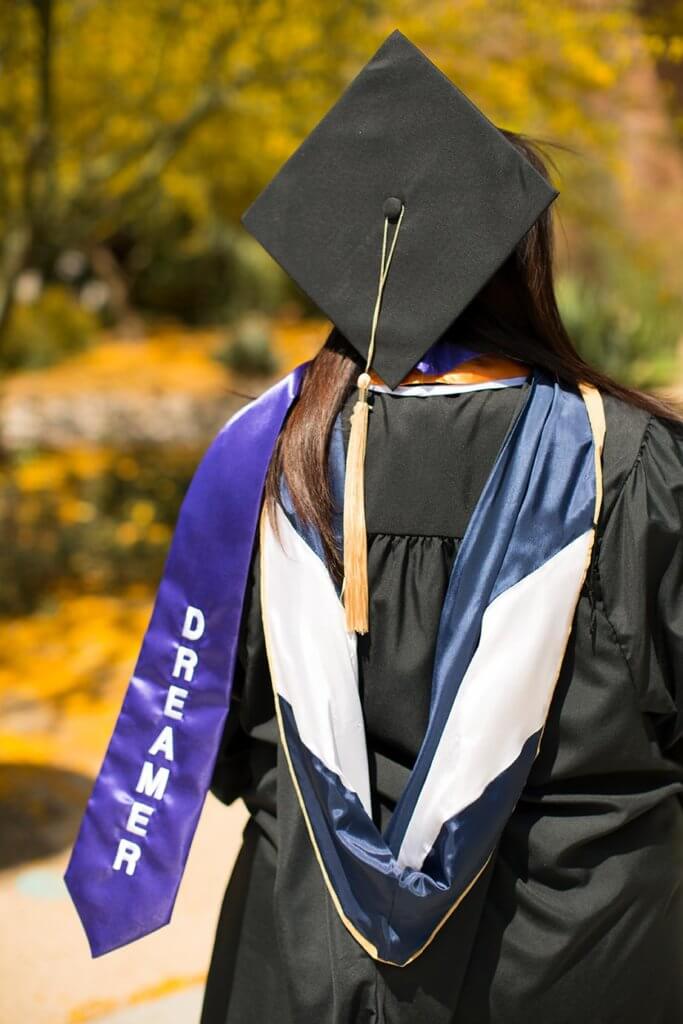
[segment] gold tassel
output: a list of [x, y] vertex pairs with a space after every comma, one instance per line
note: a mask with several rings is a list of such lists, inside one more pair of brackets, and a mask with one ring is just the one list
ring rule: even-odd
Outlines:
[[365, 370], [358, 377], [358, 398], [351, 416], [351, 428], [347, 450], [343, 518], [344, 546], [343, 554], [344, 578], [342, 593], [347, 631], [366, 635], [369, 627], [368, 604], [367, 539], [365, 513], [364, 474], [369, 412], [368, 393], [371, 381], [369, 373], [374, 354], [376, 334], [382, 297], [406, 205], [396, 199], [391, 202], [400, 202], [400, 211], [389, 253], [387, 249], [389, 214], [385, 212], [379, 280], [373, 315]]
[[343, 598], [347, 630], [363, 634], [368, 633], [368, 605], [367, 540], [365, 514], [364, 471], [369, 414], [368, 391], [371, 376], [365, 372], [358, 377], [359, 394], [351, 416], [351, 427], [347, 450], [343, 516], [344, 559], [344, 579]]

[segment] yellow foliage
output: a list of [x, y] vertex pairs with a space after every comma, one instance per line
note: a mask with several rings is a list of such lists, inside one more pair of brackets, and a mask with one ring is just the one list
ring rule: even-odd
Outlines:
[[[201, 222], [219, 212], [235, 218], [258, 185], [264, 183], [329, 106], [382, 39], [396, 26], [408, 34], [493, 118], [512, 128], [542, 133], [587, 150], [607, 152], [615, 143], [606, 118], [596, 116], [596, 103], [606, 98], [614, 111], [624, 107], [625, 74], [646, 44], [652, 54], [674, 60], [683, 50], [680, 35], [653, 24], [645, 32], [632, 4], [585, 3], [548, 4], [545, 0], [388, 0], [382, 5], [312, 5], [306, 0], [258, 0], [245, 4], [190, 0], [170, 5], [162, 0], [118, 0], [113, 4], [76, 5], [56, 0], [55, 65], [57, 128], [61, 141], [55, 179], [59, 190], [66, 198], [85, 188], [117, 194], [147, 172]], [[0, 102], [4, 123], [25, 129], [8, 138], [2, 163], [12, 191], [17, 193], [22, 141], [35, 113], [37, 29], [28, 4], [0, 12], [5, 87]], [[193, 120], [187, 144], [176, 159], [168, 159], [151, 144], [165, 127], [178, 125], [211, 97], [210, 113]]]
[[139, 470], [138, 464], [135, 459], [129, 456], [124, 456], [117, 459], [115, 465], [115, 470], [116, 474], [120, 479], [129, 481], [133, 480], [138, 476]]
[[141, 535], [139, 530], [135, 524], [130, 522], [123, 522], [116, 529], [116, 539], [119, 544], [124, 547], [128, 547], [133, 545], [139, 540]]
[[158, 523], [152, 523], [145, 533], [146, 539], [151, 543], [160, 546], [164, 546], [168, 544], [171, 538], [172, 532], [170, 528], [164, 524]]
[[130, 513], [132, 522], [138, 527], [143, 528], [151, 524], [155, 516], [155, 507], [150, 501], [138, 501], [133, 504]]
[[212, 395], [224, 388], [226, 373], [209, 358], [218, 338], [217, 332], [203, 331], [192, 332], [170, 328], [159, 330], [140, 340], [124, 341], [104, 335], [101, 343], [58, 365], [44, 370], [15, 374], [6, 383], [8, 397], [61, 395], [94, 393], [179, 391], [196, 395]]
[[92, 521], [96, 514], [96, 508], [92, 503], [87, 501], [74, 499], [67, 499], [60, 502], [57, 507], [59, 518], [64, 523], [82, 523]]
[[[56, 366], [42, 370], [15, 374], [4, 383], [4, 390], [8, 400], [30, 397], [36, 401], [42, 397], [125, 392], [140, 392], [156, 395], [172, 392], [208, 397], [225, 394], [227, 388], [237, 383], [229, 372], [214, 360], [213, 355], [221, 343], [222, 335], [220, 331], [192, 331], [175, 327], [155, 330], [139, 340], [126, 342], [103, 335], [102, 342]], [[48, 454], [25, 464], [19, 471], [19, 484], [23, 491], [39, 490], [62, 484], [65, 471], [80, 479], [95, 478], [111, 466], [112, 454], [103, 449], [84, 447], [80, 449], [70, 449], [67, 463], [58, 453]], [[329, 326], [327, 321], [313, 319], [300, 321], [281, 321], [273, 323], [273, 345], [280, 369], [284, 372], [313, 355], [326, 336]], [[133, 480], [139, 469], [132, 455], [117, 455], [115, 463], [116, 474], [122, 479]]]
[[137, 589], [117, 598], [101, 595], [64, 596], [52, 612], [42, 612], [23, 618], [0, 621], [0, 759], [6, 762], [55, 762], [89, 772], [102, 754], [149, 618], [149, 598]]
[[114, 456], [111, 451], [103, 448], [72, 448], [67, 452], [45, 452], [17, 465], [14, 471], [14, 479], [17, 486], [24, 495], [44, 491], [56, 491], [65, 486], [67, 479], [82, 480], [96, 479], [104, 472], [110, 468]]

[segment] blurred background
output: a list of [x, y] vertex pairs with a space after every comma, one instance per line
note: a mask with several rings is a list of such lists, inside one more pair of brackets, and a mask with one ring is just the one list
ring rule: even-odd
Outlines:
[[547, 140], [561, 197], [557, 204], [558, 293], [569, 330], [586, 356], [628, 383], [681, 396], [683, 316], [683, 3], [660, 0], [547, 4], [547, 0], [395, 0], [336, 3], [281, 0], [1, 0], [0, 9], [0, 901], [0, 1024], [71, 1024], [88, 1021], [116, 1024], [196, 1021], [216, 917], [242, 826], [242, 810], [208, 802], [171, 928], [93, 963], [60, 879], [70, 845], [144, 633], [180, 501], [209, 438], [241, 403], [316, 350], [327, 334], [327, 325], [239, 225], [239, 216], [387, 35], [397, 26], [430, 56], [497, 124]]

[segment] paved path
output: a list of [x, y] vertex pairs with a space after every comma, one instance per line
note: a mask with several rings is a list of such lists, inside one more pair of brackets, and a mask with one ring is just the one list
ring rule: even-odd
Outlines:
[[61, 880], [67, 858], [65, 853], [0, 873], [0, 1024], [196, 1024], [199, 1018], [203, 979], [208, 963], [215, 924], [226, 883], [241, 837], [245, 814], [241, 803], [227, 809], [209, 796], [195, 840], [171, 925], [141, 941], [92, 961], [82, 930]]
[[175, 995], [166, 996], [151, 1002], [147, 1001], [140, 1005], [130, 1007], [97, 1018], [99, 1024], [185, 1024], [199, 1019], [203, 990], [201, 985], [195, 985]]
[[99, 1024], [185, 1024], [199, 1019], [203, 990], [201, 985], [197, 985], [175, 995], [171, 995], [154, 1001], [116, 1011], [103, 1017], [98, 1017]]

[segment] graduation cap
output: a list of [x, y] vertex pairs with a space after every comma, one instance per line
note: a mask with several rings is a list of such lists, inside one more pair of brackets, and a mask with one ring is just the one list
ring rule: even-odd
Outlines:
[[349, 629], [367, 631], [367, 592], [363, 478], [370, 366], [391, 389], [414, 367], [498, 269], [558, 193], [477, 107], [398, 29], [391, 34], [243, 215], [242, 223], [336, 327], [365, 362], [348, 446], [344, 515], [344, 598]]

